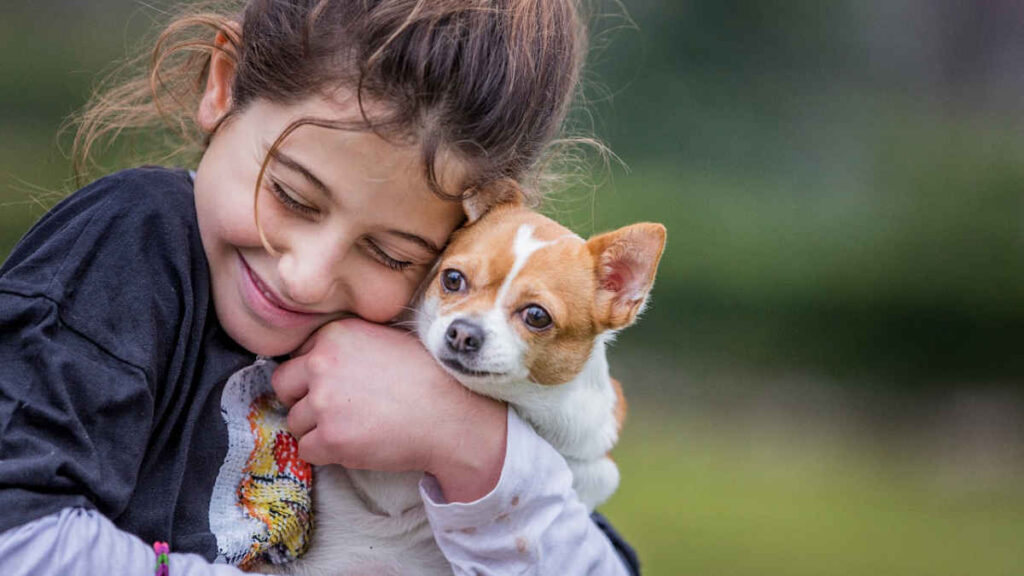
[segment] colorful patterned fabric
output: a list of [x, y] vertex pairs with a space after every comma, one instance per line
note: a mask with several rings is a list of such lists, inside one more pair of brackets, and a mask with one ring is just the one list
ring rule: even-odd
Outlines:
[[254, 364], [234, 374], [225, 386], [221, 402], [221, 411], [228, 428], [229, 438], [228, 452], [217, 479], [210, 506], [210, 526], [218, 540], [218, 561], [249, 568], [267, 562], [278, 564], [294, 560], [307, 549], [312, 529], [311, 491], [313, 474], [310, 465], [297, 457], [297, 440], [287, 431], [286, 410], [276, 398], [270, 385], [270, 376], [277, 363], [262, 357]]

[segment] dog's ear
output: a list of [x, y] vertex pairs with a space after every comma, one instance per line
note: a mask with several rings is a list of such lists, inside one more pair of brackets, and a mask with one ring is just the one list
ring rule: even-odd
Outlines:
[[663, 225], [655, 223], [639, 223], [593, 237], [587, 241], [587, 246], [594, 260], [597, 285], [595, 316], [605, 329], [619, 330], [633, 323], [645, 304], [653, 283], [655, 275], [666, 241], [666, 230]]
[[525, 201], [525, 196], [520, 185], [515, 181], [509, 178], [503, 178], [467, 191], [467, 195], [463, 202], [464, 211], [467, 217], [467, 223], [473, 223], [495, 206], [503, 204], [522, 205]]

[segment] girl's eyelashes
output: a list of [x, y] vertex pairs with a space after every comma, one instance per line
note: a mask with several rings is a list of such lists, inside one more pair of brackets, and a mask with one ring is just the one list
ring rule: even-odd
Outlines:
[[[314, 218], [320, 215], [320, 211], [314, 207], [310, 206], [299, 201], [278, 182], [272, 179], [268, 179], [272, 193], [284, 207], [306, 217]], [[399, 260], [391, 256], [372, 240], [365, 237], [361, 242], [372, 258], [376, 261], [392, 270], [402, 271], [412, 266], [415, 262]]]
[[317, 215], [320, 212], [315, 208], [298, 201], [290, 194], [289, 194], [281, 184], [274, 180], [270, 180], [270, 187], [272, 192], [278, 201], [288, 209], [303, 215], [312, 217]]
[[391, 269], [397, 271], [402, 271], [413, 265], [413, 262], [397, 260], [389, 255], [372, 240], [366, 237], [362, 242], [374, 259]]

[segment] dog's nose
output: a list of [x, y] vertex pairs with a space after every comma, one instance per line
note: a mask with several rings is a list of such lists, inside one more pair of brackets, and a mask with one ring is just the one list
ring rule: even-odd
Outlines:
[[450, 348], [457, 352], [462, 352], [473, 353], [479, 350], [482, 346], [485, 338], [483, 329], [479, 326], [464, 319], [457, 319], [450, 324], [445, 334], [447, 343]]

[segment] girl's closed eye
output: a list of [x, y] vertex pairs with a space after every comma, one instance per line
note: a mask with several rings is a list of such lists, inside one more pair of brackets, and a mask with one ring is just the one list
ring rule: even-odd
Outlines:
[[297, 199], [302, 197], [294, 192], [290, 192], [286, 187], [276, 180], [269, 179], [271, 191], [280, 203], [288, 209], [295, 212], [308, 217], [314, 217], [319, 215], [319, 210]]
[[412, 266], [415, 262], [399, 260], [393, 257], [386, 252], [371, 238], [365, 238], [360, 241], [371, 257], [383, 265], [395, 271], [402, 271], [407, 269]]

